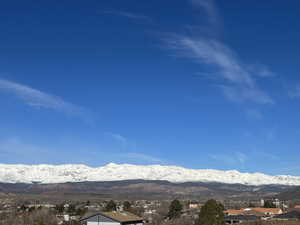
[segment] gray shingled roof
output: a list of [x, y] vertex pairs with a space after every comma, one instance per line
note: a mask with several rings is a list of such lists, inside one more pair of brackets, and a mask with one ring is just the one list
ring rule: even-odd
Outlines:
[[279, 219], [300, 219], [300, 211], [298, 211], [294, 210], [296, 211], [292, 211], [282, 214], [278, 215], [272, 218]]
[[86, 214], [80, 221], [84, 221], [86, 220], [93, 219], [93, 217], [101, 216], [103, 220], [104, 218], [108, 219], [122, 223], [128, 222], [143, 221], [143, 218], [137, 216], [129, 212], [125, 211], [121, 212], [100, 212], [94, 213], [96, 212]]

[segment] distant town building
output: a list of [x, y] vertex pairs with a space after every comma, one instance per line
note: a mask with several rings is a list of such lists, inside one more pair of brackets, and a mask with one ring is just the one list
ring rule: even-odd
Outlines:
[[189, 209], [196, 209], [201, 207], [201, 204], [199, 202], [195, 201], [191, 201], [189, 204]]

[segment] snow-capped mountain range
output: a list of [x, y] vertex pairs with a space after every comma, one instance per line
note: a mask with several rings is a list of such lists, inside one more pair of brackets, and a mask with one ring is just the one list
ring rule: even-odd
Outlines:
[[101, 167], [90, 167], [83, 165], [70, 164], [62, 165], [20, 165], [0, 164], [0, 183], [33, 183], [33, 182], [48, 183], [82, 182], [87, 181], [109, 181], [132, 180], [142, 179], [145, 180], [163, 180], [175, 183], [190, 182], [217, 182], [231, 184], [258, 185], [267, 185], [271, 184], [286, 185], [300, 185], [300, 177], [295, 176], [283, 175], [273, 176], [260, 173], [242, 173], [235, 170], [224, 171], [209, 169], [187, 169], [182, 167], [174, 166], [149, 165], [145, 166], [125, 164], [117, 164], [111, 163]]

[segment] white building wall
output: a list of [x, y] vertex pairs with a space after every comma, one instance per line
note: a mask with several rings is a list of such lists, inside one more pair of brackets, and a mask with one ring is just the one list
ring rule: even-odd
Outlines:
[[143, 223], [133, 223], [131, 224], [126, 224], [129, 225], [143, 225]]
[[92, 222], [88, 221], [87, 224], [88, 225], [120, 225], [120, 223], [105, 222]]

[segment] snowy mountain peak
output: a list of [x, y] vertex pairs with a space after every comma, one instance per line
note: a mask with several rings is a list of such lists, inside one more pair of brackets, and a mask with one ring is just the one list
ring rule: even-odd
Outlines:
[[110, 167], [118, 166], [118, 164], [112, 162], [110, 163], [109, 163], [105, 166]]
[[86, 181], [114, 181], [139, 179], [148, 180], [164, 180], [177, 183], [186, 182], [216, 182], [232, 184], [259, 185], [275, 184], [286, 185], [300, 185], [300, 177], [285, 175], [273, 176], [260, 173], [241, 173], [235, 170], [224, 171], [209, 169], [188, 169], [177, 166], [170, 166], [152, 165], [144, 166], [125, 164], [120, 164], [110, 163], [102, 167], [91, 167], [84, 165], [75, 164], [57, 165], [16, 165], [0, 164], [0, 182], [5, 183], [30, 183], [34, 182], [49, 183], [81, 182]]

